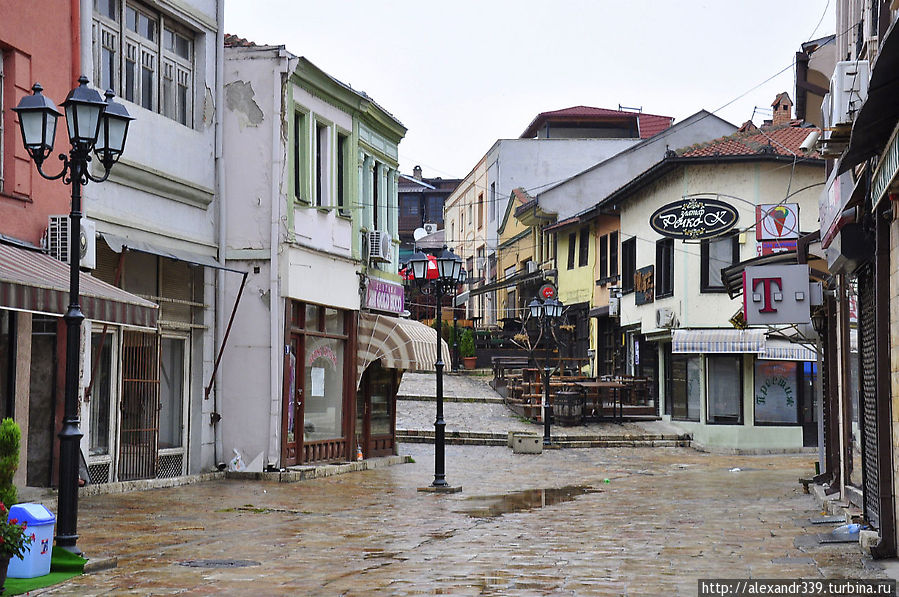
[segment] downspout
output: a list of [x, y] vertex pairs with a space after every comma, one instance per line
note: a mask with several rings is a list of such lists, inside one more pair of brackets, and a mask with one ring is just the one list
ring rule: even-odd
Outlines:
[[[224, 0], [216, 0], [216, 21], [217, 25], [216, 40], [214, 132], [215, 130], [215, 181], [217, 204], [217, 229], [218, 259], [222, 267], [226, 265], [227, 236], [226, 232], [227, 216], [227, 208], [225, 198], [225, 185], [223, 151], [224, 83]], [[218, 370], [215, 374], [215, 388], [211, 417], [214, 435], [214, 453], [213, 462], [217, 467], [224, 463], [219, 393], [223, 391], [222, 372]], [[215, 346], [222, 346], [224, 341], [225, 301], [225, 270], [217, 269], [216, 273]]]
[[[279, 269], [280, 239], [280, 229], [282, 202], [287, 200], [281, 195], [284, 160], [288, 154], [287, 141], [282, 139], [282, 128], [285, 119], [290, 117], [287, 110], [289, 104], [288, 95], [290, 91], [289, 77], [290, 73], [288, 55], [285, 49], [281, 48], [278, 55], [280, 62], [278, 71], [272, 85], [272, 132], [271, 197], [269, 297], [270, 311], [270, 372], [271, 418], [268, 446], [265, 461], [266, 466], [276, 463], [282, 467], [280, 444], [281, 425], [280, 408], [282, 398], [281, 379], [281, 367], [284, 361], [283, 346], [287, 343], [287, 339], [282, 337], [283, 326], [279, 324], [282, 310]], [[279, 408], [274, 408], [273, 404], [278, 404]]]

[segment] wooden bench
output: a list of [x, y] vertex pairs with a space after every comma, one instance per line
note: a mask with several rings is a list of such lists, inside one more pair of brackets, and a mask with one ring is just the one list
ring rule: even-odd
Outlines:
[[520, 369], [528, 366], [529, 360], [528, 356], [495, 356], [490, 358], [493, 370], [494, 378], [499, 379], [505, 379], [505, 369]]

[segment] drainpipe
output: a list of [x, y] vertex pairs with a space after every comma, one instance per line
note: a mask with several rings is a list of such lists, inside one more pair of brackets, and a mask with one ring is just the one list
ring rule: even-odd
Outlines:
[[[224, 0], [216, 0], [216, 20], [218, 28], [216, 34], [215, 94], [214, 123], [215, 139], [215, 180], [217, 204], [217, 238], [219, 263], [224, 266], [226, 262], [227, 236], [226, 232], [227, 212], [225, 197], [225, 184], [223, 150], [223, 128], [224, 106], [223, 94], [224, 76]], [[214, 455], [213, 462], [217, 466], [224, 462], [219, 394], [223, 391], [222, 374], [219, 370], [216, 375], [211, 418], [214, 435]], [[225, 270], [217, 269], [216, 274], [215, 346], [222, 346], [224, 340], [225, 304]]]

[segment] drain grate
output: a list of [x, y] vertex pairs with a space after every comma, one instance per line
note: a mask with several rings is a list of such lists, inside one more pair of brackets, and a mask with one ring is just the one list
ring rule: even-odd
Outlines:
[[179, 562], [179, 565], [188, 567], [205, 568], [236, 568], [256, 566], [262, 565], [259, 561], [245, 560], [230, 560], [208, 559], [206, 560], [190, 560]]

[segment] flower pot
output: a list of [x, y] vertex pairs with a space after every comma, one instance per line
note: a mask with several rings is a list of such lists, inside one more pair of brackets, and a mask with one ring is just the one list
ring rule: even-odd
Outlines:
[[463, 363], [465, 368], [469, 370], [475, 369], [476, 367], [477, 358], [472, 356], [473, 357], [463, 357]]
[[7, 578], [8, 567], [10, 562], [11, 557], [7, 557], [3, 558], [0, 558], [0, 596], [5, 592], [5, 582]]

